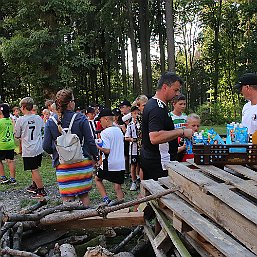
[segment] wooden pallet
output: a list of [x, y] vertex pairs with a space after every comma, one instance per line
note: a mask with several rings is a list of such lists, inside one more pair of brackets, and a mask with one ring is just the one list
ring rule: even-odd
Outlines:
[[[159, 182], [151, 180], [142, 181], [143, 188], [152, 194], [158, 192], [165, 190], [164, 187], [168, 187], [176, 185], [180, 187], [179, 193], [171, 194], [161, 198], [158, 205], [172, 222], [174, 227], [180, 232], [184, 234], [194, 244], [201, 256], [243, 256], [245, 257], [256, 256], [257, 250], [257, 240], [256, 217], [257, 209], [255, 205], [243, 197], [237, 194], [236, 189], [240, 187], [240, 191], [247, 185], [246, 193], [250, 193], [254, 188], [254, 182], [239, 181], [237, 177], [231, 175], [224, 171], [220, 170], [213, 166], [195, 167], [176, 162], [171, 162], [168, 169], [170, 177], [159, 179]], [[240, 241], [234, 239], [231, 234]], [[238, 185], [235, 188], [234, 184]], [[207, 242], [204, 245], [203, 241]], [[225, 228], [227, 232], [222, 229]]]

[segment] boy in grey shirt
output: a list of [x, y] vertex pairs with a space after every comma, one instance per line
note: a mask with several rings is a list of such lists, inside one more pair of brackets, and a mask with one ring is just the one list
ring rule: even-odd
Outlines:
[[31, 97], [26, 97], [21, 100], [20, 104], [21, 110], [24, 116], [20, 117], [17, 121], [15, 125], [15, 137], [21, 139], [22, 149], [22, 154], [24, 166], [24, 170], [31, 170], [32, 174], [32, 180], [33, 184], [26, 190], [33, 193], [34, 193], [33, 198], [40, 198], [46, 196], [41, 176], [39, 172], [39, 167], [41, 166], [43, 149], [42, 146], [42, 131], [44, 124], [42, 118], [38, 115], [32, 114], [31, 110], [32, 112], [34, 102]]

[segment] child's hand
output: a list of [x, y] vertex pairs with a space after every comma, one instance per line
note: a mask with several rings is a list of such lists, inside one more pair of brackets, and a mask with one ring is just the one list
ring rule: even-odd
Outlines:
[[178, 149], [178, 153], [182, 152], [186, 150], [186, 144], [182, 145], [184, 146], [179, 146]]

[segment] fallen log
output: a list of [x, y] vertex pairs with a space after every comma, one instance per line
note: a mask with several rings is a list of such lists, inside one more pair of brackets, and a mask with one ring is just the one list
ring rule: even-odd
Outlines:
[[66, 211], [79, 210], [83, 210], [88, 209], [88, 207], [82, 206], [74, 206], [60, 205], [55, 207], [49, 208], [40, 212], [32, 214], [9, 214], [5, 213], [3, 219], [5, 222], [10, 221], [14, 222], [23, 221], [37, 221], [46, 216], [55, 212], [60, 211]]
[[42, 207], [46, 205], [47, 203], [47, 201], [44, 197], [44, 199], [39, 201], [35, 204], [31, 206], [27, 207], [29, 208], [23, 209], [19, 212], [22, 214], [26, 214], [31, 213], [36, 210], [37, 210]]
[[62, 244], [60, 247], [61, 256], [64, 257], [77, 257], [77, 255], [74, 247], [70, 244]]
[[[50, 208], [41, 212], [33, 214], [5, 214], [3, 219], [7, 222], [8, 221], [38, 221], [42, 224], [54, 224], [66, 221], [74, 220], [84, 218], [98, 216], [106, 217], [108, 213], [133, 206], [141, 203], [153, 200], [174, 192], [179, 189], [174, 187], [159, 193], [150, 195], [143, 198], [134, 200], [111, 207], [107, 207], [101, 206], [96, 209], [87, 209], [83, 206], [69, 206], [63, 205], [57, 206], [53, 208]], [[85, 210], [82, 212], [75, 214], [71, 212], [70, 214], [63, 214], [54, 218], [50, 218], [44, 217], [50, 214], [59, 211], [71, 211], [74, 210]]]
[[131, 232], [122, 242], [111, 250], [111, 252], [113, 252], [115, 254], [119, 252], [120, 252], [121, 249], [132, 239], [137, 235], [141, 233], [142, 233], [143, 229], [143, 226], [137, 226], [136, 229]]
[[50, 224], [54, 224], [63, 222], [68, 221], [91, 217], [100, 216], [105, 218], [106, 217], [108, 213], [133, 206], [141, 203], [150, 201], [159, 198], [168, 194], [173, 193], [179, 189], [177, 188], [171, 188], [159, 193], [147, 196], [143, 198], [134, 200], [114, 206], [110, 207], [106, 206], [100, 206], [96, 209], [89, 209], [82, 212], [77, 213], [63, 214], [57, 217], [45, 217], [39, 220], [42, 225]]
[[16, 250], [12, 249], [8, 248], [10, 247], [5, 247], [4, 249], [0, 248], [0, 256], [6, 254], [19, 256], [26, 257], [41, 257], [37, 255], [29, 252]]
[[13, 236], [13, 249], [18, 250], [22, 249], [21, 248], [21, 242], [23, 230], [23, 224], [20, 222], [16, 224], [16, 229], [17, 227], [16, 231]]

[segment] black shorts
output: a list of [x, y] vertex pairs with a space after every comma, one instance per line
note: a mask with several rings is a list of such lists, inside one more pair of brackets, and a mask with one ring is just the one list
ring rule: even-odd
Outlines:
[[41, 167], [42, 158], [42, 154], [41, 154], [39, 155], [38, 155], [34, 157], [23, 157], [24, 170], [34, 170], [39, 168], [40, 167]]
[[107, 180], [113, 183], [119, 184], [123, 184], [124, 182], [124, 176], [125, 172], [124, 170], [120, 171], [103, 171], [103, 170], [99, 168], [96, 173], [96, 175], [98, 178]]
[[14, 149], [12, 150], [0, 150], [0, 160], [6, 160], [4, 159], [14, 160]]
[[139, 158], [138, 155], [132, 155], [130, 156], [131, 160], [131, 164], [137, 164], [139, 162]]
[[146, 180], [150, 179], [157, 180], [161, 177], [165, 177], [168, 176], [168, 171], [162, 169], [161, 160], [159, 159], [151, 159], [143, 158], [141, 154], [140, 168], [141, 167], [143, 171], [143, 179]]

